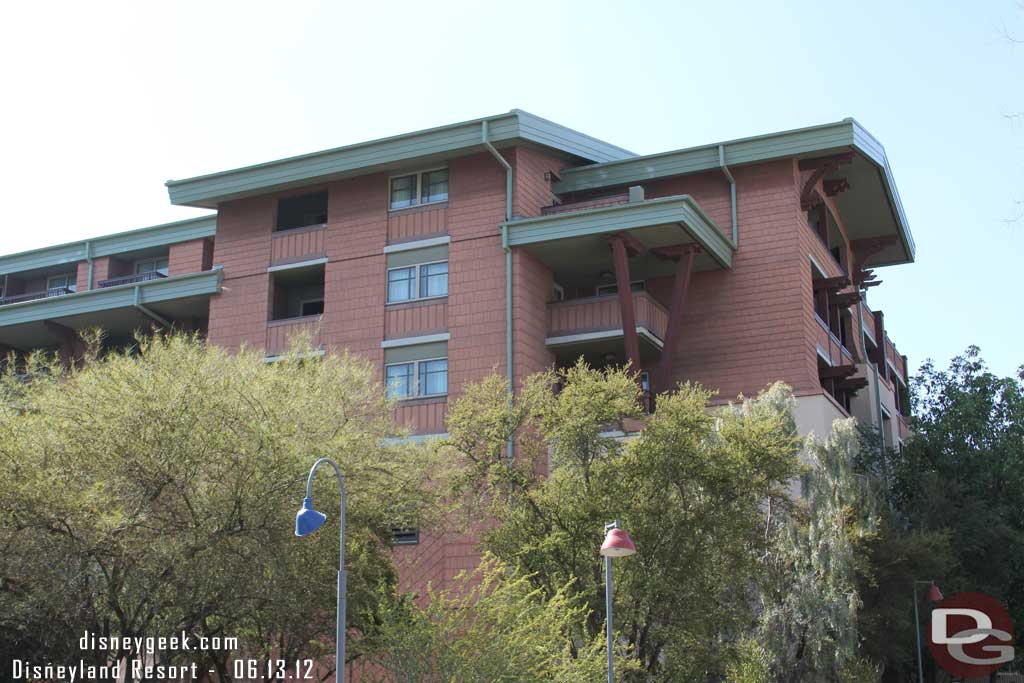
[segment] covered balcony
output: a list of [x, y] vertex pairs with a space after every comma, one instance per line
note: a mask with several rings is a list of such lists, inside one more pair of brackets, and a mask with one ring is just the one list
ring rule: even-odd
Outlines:
[[[624, 335], [620, 302], [616, 293], [548, 303], [546, 344], [559, 356], [597, 355], [602, 356], [622, 349]], [[640, 342], [640, 353], [643, 360], [658, 358], [664, 345], [668, 321], [668, 310], [648, 293], [640, 291], [632, 293], [635, 316], [635, 329]]]
[[552, 207], [541, 216], [510, 221], [502, 227], [506, 246], [525, 251], [550, 269], [555, 285], [554, 300], [548, 304], [546, 341], [560, 365], [569, 364], [582, 356], [594, 366], [631, 362], [634, 369], [646, 371], [654, 390], [668, 385], [673, 354], [662, 351], [678, 347], [683, 308], [692, 273], [731, 268], [733, 244], [691, 197], [684, 195], [644, 200], [642, 187], [633, 187], [627, 194]]
[[80, 352], [76, 332], [93, 327], [102, 327], [110, 343], [130, 342], [133, 332], [156, 326], [166, 328], [173, 326], [191, 330], [204, 328], [208, 313], [209, 297], [220, 292], [222, 272], [219, 268], [201, 272], [114, 284], [84, 291], [64, 293], [14, 302], [0, 308], [0, 349], [26, 350], [58, 347], [63, 357], [75, 358]]

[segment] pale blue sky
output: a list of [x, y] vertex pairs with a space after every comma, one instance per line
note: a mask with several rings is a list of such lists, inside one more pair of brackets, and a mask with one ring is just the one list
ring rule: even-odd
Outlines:
[[643, 154], [854, 117], [885, 145], [919, 251], [917, 264], [878, 270], [885, 283], [871, 292], [871, 306], [884, 309], [890, 334], [915, 367], [927, 355], [942, 363], [971, 343], [979, 344], [993, 369], [1007, 375], [1024, 361], [1020, 346], [1024, 318], [1018, 292], [1024, 236], [1024, 203], [1024, 117], [1015, 123], [1006, 115], [1024, 111], [1024, 46], [1005, 39], [1004, 30], [1024, 40], [1024, 11], [1011, 0], [953, 3], [875, 1], [847, 4], [812, 2], [517, 2], [237, 3], [218, 2], [21, 4], [7, 9], [0, 35], [2, 190], [4, 217], [0, 225], [0, 254], [188, 217], [195, 211], [169, 206], [164, 181], [521, 108]]

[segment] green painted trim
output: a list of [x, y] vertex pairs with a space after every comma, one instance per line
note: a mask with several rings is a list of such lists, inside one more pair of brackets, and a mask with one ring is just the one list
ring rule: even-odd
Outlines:
[[4, 256], [0, 256], [0, 274], [11, 274], [53, 266], [76, 264], [89, 258], [95, 258], [214, 236], [216, 232], [216, 215], [212, 215], [112, 234], [80, 241], [62, 244]]
[[166, 181], [171, 204], [215, 208], [218, 203], [232, 199], [261, 194], [320, 181], [370, 173], [376, 170], [395, 168], [419, 158], [432, 157], [441, 159], [484, 150], [480, 129], [483, 122], [488, 123], [488, 141], [498, 144], [521, 140], [549, 147], [585, 160], [599, 162], [634, 156], [631, 152], [515, 108], [508, 113], [380, 139], [186, 179]]
[[842, 121], [661, 153], [562, 169], [562, 180], [552, 185], [552, 191], [558, 194], [642, 182], [646, 180], [718, 169], [724, 157], [731, 167], [802, 155], [820, 155], [854, 149], [872, 161], [882, 173], [904, 247], [910, 261], [914, 260], [915, 246], [883, 146], [854, 119], [848, 118]]
[[508, 244], [513, 247], [564, 239], [674, 223], [680, 224], [688, 235], [722, 267], [730, 268], [734, 247], [714, 222], [689, 195], [674, 196], [517, 220], [506, 223], [508, 230]]
[[55, 320], [66, 317], [119, 308], [133, 308], [138, 304], [149, 304], [195, 296], [219, 294], [221, 288], [222, 270], [218, 268], [213, 270], [106, 288], [101, 288], [60, 296], [7, 305], [0, 307], [0, 327], [47, 320]]

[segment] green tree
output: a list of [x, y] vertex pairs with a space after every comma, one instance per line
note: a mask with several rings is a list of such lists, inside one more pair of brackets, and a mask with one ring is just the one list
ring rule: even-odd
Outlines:
[[[386, 608], [381, 611], [377, 653], [370, 661], [383, 673], [376, 678], [380, 683], [433, 683], [547, 681], [562, 683], [601, 683], [607, 674], [603, 639], [597, 638], [586, 641], [583, 633], [587, 609], [570, 584], [557, 587], [549, 596], [525, 575], [486, 555], [477, 570], [460, 576], [451, 590], [438, 592], [429, 589], [421, 607], [407, 595], [397, 600], [383, 599]], [[636, 663], [619, 660], [620, 670], [627, 670]], [[575, 644], [575, 653], [570, 652], [570, 643]]]
[[[301, 347], [285, 361], [268, 365], [257, 353], [228, 354], [184, 335], [141, 339], [135, 348], [93, 359], [64, 375], [52, 359], [38, 353], [23, 363], [10, 363], [0, 382], [0, 605], [1, 659], [21, 658], [57, 662], [86, 658], [101, 664], [106, 653], [77, 651], [77, 640], [85, 630], [104, 636], [170, 635], [182, 630], [197, 635], [240, 637], [246, 656], [316, 657], [333, 650], [335, 571], [337, 552], [337, 483], [325, 475], [316, 482], [317, 503], [331, 516], [326, 529], [311, 538], [297, 539], [292, 534], [293, 515], [303, 497], [305, 476], [314, 458], [327, 455], [338, 460], [347, 476], [349, 591], [353, 656], [360, 656], [358, 633], [373, 633], [378, 584], [395, 580], [388, 556], [389, 533], [401, 514], [422, 508], [421, 476], [428, 465], [424, 455], [383, 444], [394, 433], [389, 410], [370, 364], [345, 355], [304, 359]], [[223, 680], [231, 677], [225, 663], [241, 652], [208, 652], [201, 664], [221, 669]]]
[[865, 572], [863, 544], [877, 532], [878, 513], [874, 506], [877, 498], [867, 477], [853, 469], [863, 444], [854, 419], [836, 421], [825, 443], [808, 438], [806, 451], [810, 466], [803, 479], [802, 494], [796, 504], [775, 517], [769, 530], [773, 537], [764, 563], [767, 569], [760, 586], [762, 610], [755, 640], [762, 645], [770, 663], [768, 680], [781, 682], [818, 681], [875, 680], [878, 673], [861, 652], [857, 621], [862, 604], [858, 590], [858, 578]]
[[[788, 484], [797, 474], [799, 444], [791, 412], [792, 398], [787, 388], [775, 385], [759, 398], [709, 412], [710, 393], [690, 384], [658, 397], [657, 410], [637, 437], [619, 438], [624, 426], [641, 415], [637, 385], [625, 370], [593, 370], [581, 363], [564, 371], [532, 376], [511, 404], [503, 381], [494, 376], [472, 387], [450, 408], [448, 449], [466, 467], [455, 491], [474, 513], [501, 521], [481, 538], [483, 547], [524, 575], [549, 598], [569, 584], [587, 607], [586, 640], [603, 633], [603, 577], [598, 552], [604, 523], [619, 518], [638, 546], [638, 555], [615, 563], [617, 643], [639, 664], [636, 680], [699, 680], [718, 676], [736, 655], [735, 642], [752, 621], [752, 594], [764, 540], [764, 504], [784, 505]], [[515, 459], [509, 464], [504, 443], [516, 436]], [[580, 649], [570, 642], [570, 654], [580, 656]]]
[[[935, 579], [947, 595], [966, 590], [984, 591], [1005, 603], [1016, 623], [1024, 623], [1024, 386], [1024, 367], [1013, 377], [999, 377], [988, 370], [977, 347], [972, 347], [952, 360], [948, 369], [938, 369], [930, 360], [921, 366], [912, 383], [914, 414], [911, 424], [913, 435], [898, 453], [891, 453], [890, 484], [884, 492], [892, 513], [894, 540], [889, 551], [882, 550], [873, 563], [889, 569], [888, 580], [879, 581], [876, 589], [884, 594], [877, 602], [904, 611], [907, 627], [899, 631], [913, 636], [911, 581]], [[894, 573], [890, 561], [901, 558], [909, 571]], [[1018, 633], [1017, 648], [1024, 646], [1024, 640]]]

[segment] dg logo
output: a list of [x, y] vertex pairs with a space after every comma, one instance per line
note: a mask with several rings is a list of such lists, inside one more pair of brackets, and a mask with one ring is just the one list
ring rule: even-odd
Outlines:
[[943, 600], [933, 609], [928, 634], [928, 645], [938, 665], [955, 676], [970, 678], [989, 676], [1003, 665], [1014, 660], [1013, 636], [1013, 625], [1009, 614], [997, 600], [985, 594], [976, 592], [964, 592]]

